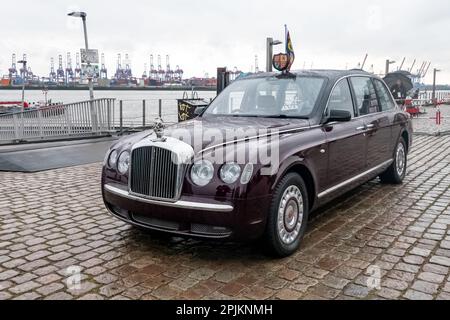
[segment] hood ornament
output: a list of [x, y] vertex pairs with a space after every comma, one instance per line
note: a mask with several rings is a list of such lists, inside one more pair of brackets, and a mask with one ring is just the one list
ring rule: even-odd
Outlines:
[[164, 124], [163, 120], [159, 117], [155, 119], [155, 123], [153, 129], [153, 130], [156, 135], [156, 139], [151, 140], [154, 141], [161, 141], [163, 142], [167, 140], [165, 139], [167, 138], [163, 137], [164, 133]]

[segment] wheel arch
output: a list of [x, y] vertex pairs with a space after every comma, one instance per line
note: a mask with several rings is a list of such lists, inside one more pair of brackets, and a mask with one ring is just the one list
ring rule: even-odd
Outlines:
[[308, 195], [308, 205], [310, 212], [315, 205], [316, 191], [315, 180], [313, 175], [311, 171], [304, 163], [300, 162], [296, 162], [288, 166], [280, 176], [277, 180], [277, 184], [287, 173], [296, 173], [300, 175], [305, 183], [307, 189]]
[[407, 130], [403, 130], [400, 136], [401, 138], [402, 136], [406, 144], [407, 153], [409, 153], [410, 147], [410, 136]]

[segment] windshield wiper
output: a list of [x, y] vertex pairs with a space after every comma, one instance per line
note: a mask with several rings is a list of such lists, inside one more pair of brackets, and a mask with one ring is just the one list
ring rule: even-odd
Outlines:
[[283, 114], [278, 114], [280, 115], [273, 115], [265, 116], [263, 117], [272, 118], [277, 118], [294, 119], [309, 119], [308, 117], [304, 116], [291, 116]]

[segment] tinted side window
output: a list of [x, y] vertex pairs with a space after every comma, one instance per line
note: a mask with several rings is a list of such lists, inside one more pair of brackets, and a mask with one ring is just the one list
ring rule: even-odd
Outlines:
[[374, 82], [376, 90], [378, 96], [381, 109], [381, 111], [385, 111], [394, 109], [395, 108], [395, 104], [393, 100], [391, 95], [384, 84], [379, 80], [375, 79]]
[[354, 118], [354, 114], [355, 116], [351, 92], [348, 83], [347, 78], [339, 82], [335, 87], [330, 95], [330, 99], [328, 107], [329, 110], [340, 110], [349, 111]]
[[352, 77], [351, 81], [355, 94], [359, 115], [366, 115], [371, 113], [375, 113], [379, 111], [377, 98], [373, 84], [371, 78], [367, 77]]

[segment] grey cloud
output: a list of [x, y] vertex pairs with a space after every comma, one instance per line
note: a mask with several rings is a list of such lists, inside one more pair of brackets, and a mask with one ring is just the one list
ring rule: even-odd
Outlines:
[[220, 1], [198, 0], [185, 1], [165, 0], [137, 1], [74, 0], [70, 1], [53, 0], [41, 1], [23, 0], [19, 9], [14, 2], [1, 0], [0, 12], [12, 13], [2, 15], [2, 27], [0, 31], [0, 69], [3, 74], [7, 72], [11, 53], [28, 53], [30, 64], [35, 72], [44, 75], [48, 73], [50, 58], [71, 51], [73, 56], [83, 44], [80, 22], [71, 20], [65, 15], [70, 8], [77, 7], [88, 12], [88, 28], [91, 46], [105, 53], [110, 74], [114, 72], [117, 53], [129, 53], [135, 74], [140, 75], [151, 54], [171, 55], [171, 65], [182, 65], [188, 76], [201, 75], [204, 71], [214, 75], [216, 66], [237, 67], [244, 70], [250, 69], [254, 62], [255, 53], [259, 56], [260, 68], [264, 68], [265, 50], [265, 36], [283, 37], [283, 26], [286, 22], [290, 28], [297, 59], [293, 67], [302, 68], [304, 63], [308, 66], [313, 62], [315, 67], [334, 68], [354, 67], [361, 60], [365, 53], [369, 53], [368, 65], [374, 64], [375, 71], [383, 70], [386, 57], [400, 61], [406, 55], [410, 64], [415, 57], [418, 61], [429, 60], [444, 71], [440, 74], [441, 82], [450, 83], [450, 43], [445, 32], [450, 30], [450, 2], [443, 0], [427, 1], [423, 0], [373, 1], [350, 0], [344, 1], [321, 0], [311, 1], [285, 0], [274, 1], [262, 0], [236, 0]]

